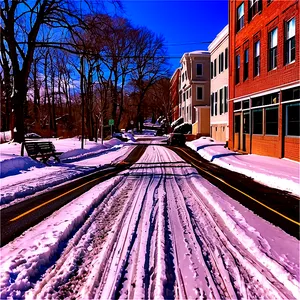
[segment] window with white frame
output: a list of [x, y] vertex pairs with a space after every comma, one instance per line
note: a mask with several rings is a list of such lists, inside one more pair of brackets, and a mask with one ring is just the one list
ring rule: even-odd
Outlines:
[[277, 53], [278, 35], [278, 29], [276, 28], [269, 33], [269, 70], [275, 69], [277, 66]]
[[217, 108], [218, 98], [218, 94], [216, 91], [214, 94], [214, 115], [216, 116], [218, 113]]
[[211, 70], [210, 68], [211, 75], [210, 73], [210, 78], [213, 79], [213, 73], [214, 67], [213, 62], [209, 63], [211, 64]]
[[225, 103], [224, 107], [224, 111], [225, 113], [228, 112], [228, 86], [224, 86], [224, 105]]
[[238, 7], [237, 12], [237, 32], [243, 28], [244, 24], [244, 3], [243, 3]]
[[248, 80], [249, 70], [249, 49], [246, 49], [244, 52], [244, 82], [247, 78]]
[[198, 76], [202, 76], [203, 74], [203, 64], [199, 63], [197, 63], [196, 68], [196, 75]]
[[225, 71], [228, 67], [228, 48], [226, 48], [225, 51]]
[[212, 93], [211, 96], [211, 105], [210, 103], [211, 116], [214, 116], [214, 93]]
[[294, 61], [295, 61], [295, 18], [294, 18], [287, 22], [286, 21], [285, 30], [285, 64], [288, 64]]
[[198, 86], [197, 89], [197, 100], [203, 100], [203, 87]]
[[260, 73], [260, 41], [257, 41], [254, 45], [254, 76], [258, 76]]
[[240, 80], [240, 55], [236, 55], [235, 60], [235, 83], [238, 84]]
[[223, 88], [219, 90], [220, 101], [220, 105], [219, 112], [220, 110], [220, 115], [223, 114]]
[[260, 11], [261, 11], [262, 4], [261, 0], [249, 0], [249, 11], [248, 9], [249, 15], [249, 21]]

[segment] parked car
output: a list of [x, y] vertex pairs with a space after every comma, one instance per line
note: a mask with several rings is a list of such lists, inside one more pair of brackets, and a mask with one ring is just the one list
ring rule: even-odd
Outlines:
[[24, 135], [25, 138], [32, 139], [41, 138], [41, 136], [35, 133], [28, 133]]
[[181, 133], [171, 133], [167, 141], [167, 144], [173, 146], [184, 146], [186, 141], [185, 135]]
[[125, 142], [129, 141], [128, 140], [128, 139], [123, 133], [119, 132], [120, 133], [113, 133], [113, 137]]

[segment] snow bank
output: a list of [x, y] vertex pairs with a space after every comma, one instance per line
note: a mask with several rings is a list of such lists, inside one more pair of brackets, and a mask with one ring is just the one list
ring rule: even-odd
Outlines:
[[0, 142], [2, 143], [7, 142], [11, 140], [11, 131], [6, 131], [4, 132], [0, 132]]
[[252, 178], [256, 181], [261, 183], [270, 187], [288, 191], [300, 197], [299, 181], [300, 164], [297, 162], [252, 154], [244, 155], [224, 148], [225, 144], [226, 143], [214, 141], [211, 137], [202, 137], [202, 138], [186, 143], [187, 146], [196, 151], [205, 159], [224, 168], [228, 169], [235, 172], [243, 174]]
[[[1, 277], [0, 281], [1, 291], [0, 298], [5, 299], [9, 297], [16, 298], [20, 298], [24, 297], [24, 293], [32, 287], [35, 279], [39, 277], [46, 266], [50, 266], [55, 256], [60, 254], [62, 250], [62, 246], [65, 240], [68, 240], [74, 231], [79, 230], [76, 236], [79, 240], [85, 232], [84, 228], [80, 228], [94, 209], [99, 205], [103, 197], [117, 185], [122, 177], [115, 177], [96, 186], [78, 198], [74, 200], [34, 227], [30, 229], [24, 234], [5, 246], [1, 250]], [[91, 216], [88, 223], [94, 222], [93, 216]], [[53, 225], [53, 219], [55, 219], [55, 223]], [[74, 246], [76, 245], [76, 241], [74, 241]]]

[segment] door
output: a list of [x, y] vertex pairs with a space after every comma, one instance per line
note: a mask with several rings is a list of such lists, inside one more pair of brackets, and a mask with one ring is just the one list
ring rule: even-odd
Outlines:
[[234, 149], [239, 150], [240, 150], [241, 142], [241, 113], [236, 113], [234, 117]]

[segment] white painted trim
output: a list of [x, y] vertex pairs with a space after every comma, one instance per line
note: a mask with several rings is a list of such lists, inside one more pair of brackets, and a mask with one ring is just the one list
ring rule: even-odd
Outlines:
[[281, 87], [277, 87], [276, 89], [266, 90], [263, 91], [259, 93], [247, 94], [249, 95], [233, 98], [228, 100], [231, 101], [237, 102], [241, 101], [256, 97], [262, 96], [265, 95], [272, 93], [279, 92], [279, 91], [289, 89], [295, 87], [300, 86], [300, 81], [298, 80], [288, 84]]
[[211, 121], [211, 123], [209, 124], [214, 125], [221, 125], [219, 124], [229, 125], [229, 123], [225, 121]]
[[292, 99], [294, 100], [290, 100], [279, 103], [282, 105], [290, 103], [299, 102], [300, 100], [300, 99]]

